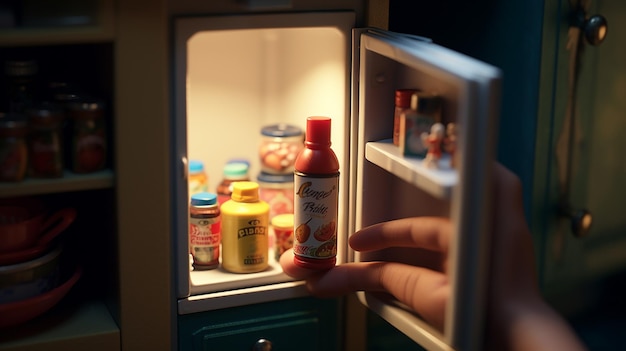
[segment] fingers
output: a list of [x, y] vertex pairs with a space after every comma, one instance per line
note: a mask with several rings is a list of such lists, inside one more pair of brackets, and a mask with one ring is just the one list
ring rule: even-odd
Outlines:
[[350, 247], [358, 251], [368, 251], [377, 250], [390, 247], [412, 247], [425, 249], [444, 253], [448, 251], [449, 244], [452, 228], [449, 220], [445, 218], [429, 217], [417, 217], [394, 220], [373, 225], [362, 229], [351, 236], [349, 240]]
[[446, 302], [449, 294], [449, 287], [448, 280], [445, 274], [427, 269], [393, 262], [362, 262], [360, 263], [350, 263], [337, 266], [321, 274], [311, 276], [307, 282], [308, 289], [316, 296], [321, 297], [338, 296], [357, 291], [384, 292], [391, 294], [399, 301], [406, 305], [419, 314], [427, 321], [442, 330]]

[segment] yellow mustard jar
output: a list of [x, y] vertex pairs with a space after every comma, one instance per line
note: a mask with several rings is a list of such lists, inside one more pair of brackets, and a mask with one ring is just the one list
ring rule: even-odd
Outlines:
[[250, 181], [233, 182], [233, 189], [230, 200], [223, 203], [220, 208], [222, 215], [222, 266], [225, 270], [235, 273], [251, 273], [263, 271], [269, 267], [269, 246], [268, 242], [269, 218], [269, 204], [259, 198], [259, 187], [258, 183]]

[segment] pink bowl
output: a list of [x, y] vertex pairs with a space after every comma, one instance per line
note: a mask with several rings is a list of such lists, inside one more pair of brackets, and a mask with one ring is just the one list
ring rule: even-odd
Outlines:
[[41, 315], [49, 310], [59, 302], [69, 291], [76, 283], [82, 274], [82, 270], [79, 266], [71, 277], [66, 281], [54, 289], [48, 292], [28, 299], [10, 303], [0, 304], [0, 328], [21, 324]]

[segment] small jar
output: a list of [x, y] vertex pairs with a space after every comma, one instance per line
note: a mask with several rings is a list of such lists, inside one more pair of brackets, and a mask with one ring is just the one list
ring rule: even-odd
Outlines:
[[190, 253], [193, 258], [193, 267], [197, 270], [207, 270], [217, 268], [219, 264], [221, 236], [221, 214], [220, 209], [217, 203], [217, 198], [216, 194], [204, 192], [191, 195], [189, 214], [189, 245]]
[[261, 172], [257, 177], [257, 179], [260, 189], [260, 195], [261, 199], [270, 205], [270, 218], [282, 214], [289, 213], [293, 213], [294, 207], [294, 173], [280, 175]]
[[194, 194], [208, 191], [208, 178], [205, 171], [203, 162], [198, 160], [190, 160], [188, 168], [189, 168], [188, 184], [189, 190], [189, 196], [192, 196]]
[[23, 180], [26, 175], [28, 160], [27, 138], [28, 128], [27, 122], [22, 115], [11, 113], [0, 113], [0, 181], [9, 182], [15, 182]]
[[280, 259], [280, 257], [284, 252], [293, 247], [294, 217], [293, 213], [288, 213], [284, 214], [281, 214], [272, 218], [271, 221], [271, 227], [274, 233], [275, 240], [274, 241], [274, 256], [277, 263]]
[[275, 174], [282, 174], [293, 173], [295, 160], [300, 151], [304, 148], [304, 132], [298, 127], [286, 124], [276, 124], [263, 127], [261, 130], [261, 142], [259, 148], [259, 155], [261, 163], [261, 170], [266, 173]]
[[28, 108], [26, 113], [30, 129], [28, 141], [29, 151], [30, 175], [34, 177], [49, 178], [55, 178], [62, 177], [64, 168], [63, 153], [63, 142], [62, 127], [64, 120], [64, 114], [62, 109], [55, 105], [45, 103], [34, 107]]
[[249, 164], [242, 162], [227, 162], [223, 169], [223, 178], [217, 189], [218, 202], [220, 205], [229, 200], [230, 200], [233, 189], [233, 183], [240, 181], [249, 181]]
[[399, 145], [400, 135], [400, 124], [401, 116], [406, 110], [410, 109], [411, 103], [411, 98], [414, 93], [419, 91], [415, 89], [397, 89], [395, 92], [395, 103], [394, 114], [393, 137], [393, 144], [397, 146]]
[[104, 115], [104, 106], [102, 102], [98, 101], [86, 101], [69, 104], [69, 116], [72, 120], [73, 124], [72, 167], [72, 171], [76, 173], [92, 173], [104, 169], [106, 164], [107, 150], [107, 144], [106, 127]]

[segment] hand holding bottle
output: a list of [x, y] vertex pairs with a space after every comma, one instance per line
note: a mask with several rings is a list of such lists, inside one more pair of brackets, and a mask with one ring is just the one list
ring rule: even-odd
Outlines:
[[[517, 177], [501, 165], [494, 164], [493, 235], [487, 304], [486, 343], [491, 349], [510, 350], [583, 350], [584, 348], [568, 325], [542, 298], [537, 284], [531, 236], [523, 214], [521, 185]], [[411, 308], [425, 320], [443, 331], [446, 301], [449, 297], [451, 286], [446, 273], [447, 253], [452, 231], [451, 224], [447, 218], [417, 217], [386, 222], [367, 227], [352, 235], [349, 241], [350, 246], [357, 251], [369, 251], [394, 248], [414, 248], [417, 255], [427, 252], [418, 266], [394, 262], [362, 262], [342, 264], [321, 272], [295, 266], [290, 253], [283, 254], [280, 262], [285, 273], [297, 279], [306, 279], [308, 288], [315, 296], [324, 297], [337, 296], [355, 291], [386, 292]]]

